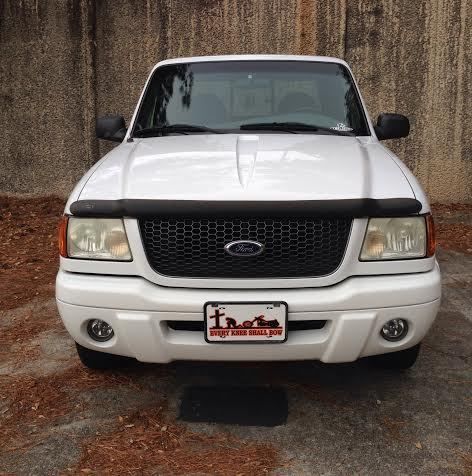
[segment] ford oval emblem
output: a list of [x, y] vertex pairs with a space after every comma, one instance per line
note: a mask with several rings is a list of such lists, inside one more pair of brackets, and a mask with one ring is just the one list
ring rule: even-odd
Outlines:
[[262, 253], [264, 249], [264, 245], [256, 241], [242, 240], [228, 243], [224, 248], [227, 253], [233, 256], [247, 257], [251, 257], [256, 256]]

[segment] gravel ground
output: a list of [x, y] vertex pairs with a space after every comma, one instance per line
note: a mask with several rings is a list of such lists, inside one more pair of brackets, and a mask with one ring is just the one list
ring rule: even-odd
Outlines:
[[[0, 334], [0, 474], [242, 474], [373, 474], [472, 474], [472, 291], [472, 249], [465, 238], [469, 232], [471, 208], [437, 206], [441, 248], [438, 254], [443, 274], [443, 300], [438, 319], [425, 341], [419, 360], [412, 370], [398, 374], [371, 368], [365, 362], [337, 365], [314, 363], [215, 364], [178, 362], [168, 366], [135, 364], [118, 372], [93, 372], [83, 368], [76, 357], [73, 343], [62, 327], [53, 300], [53, 277], [56, 266], [53, 223], [62, 203], [49, 197], [46, 201], [4, 199], [0, 219], [2, 239]], [[239, 416], [241, 424], [216, 423], [227, 411]], [[25, 217], [22, 210], [34, 208], [34, 216]], [[32, 238], [40, 233], [42, 243]], [[195, 418], [197, 405], [200, 418]]]

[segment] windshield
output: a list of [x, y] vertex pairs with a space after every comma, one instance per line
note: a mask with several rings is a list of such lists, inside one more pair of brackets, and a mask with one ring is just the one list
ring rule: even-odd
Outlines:
[[357, 135], [370, 135], [357, 92], [350, 74], [343, 65], [334, 63], [289, 61], [228, 61], [220, 62], [187, 63], [163, 66], [155, 71], [147, 87], [133, 131], [152, 129], [175, 125], [188, 125], [204, 127], [222, 132], [235, 132], [248, 125], [290, 124], [301, 124], [320, 127], [319, 133], [323, 133], [323, 128], [335, 131], [351, 132]]

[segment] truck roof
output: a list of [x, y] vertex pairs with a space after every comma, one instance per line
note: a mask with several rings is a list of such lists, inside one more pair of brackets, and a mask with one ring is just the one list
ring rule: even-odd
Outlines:
[[228, 55], [206, 56], [200, 56], [176, 58], [163, 60], [155, 65], [154, 69], [161, 66], [166, 65], [186, 63], [208, 62], [231, 61], [297, 61], [316, 62], [335, 63], [342, 64], [348, 67], [347, 63], [341, 59], [333, 57], [323, 56], [293, 55], [255, 54], [247, 54], [243, 55]]

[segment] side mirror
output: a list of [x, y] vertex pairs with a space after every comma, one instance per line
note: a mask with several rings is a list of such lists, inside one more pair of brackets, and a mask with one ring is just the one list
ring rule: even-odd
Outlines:
[[390, 139], [400, 138], [408, 136], [410, 129], [409, 119], [406, 116], [399, 114], [384, 113], [379, 115], [377, 120], [377, 124], [374, 129], [379, 140], [383, 140]]
[[126, 125], [123, 116], [117, 115], [110, 115], [99, 117], [96, 121], [96, 134], [97, 138], [117, 142], [122, 142], [126, 134]]

